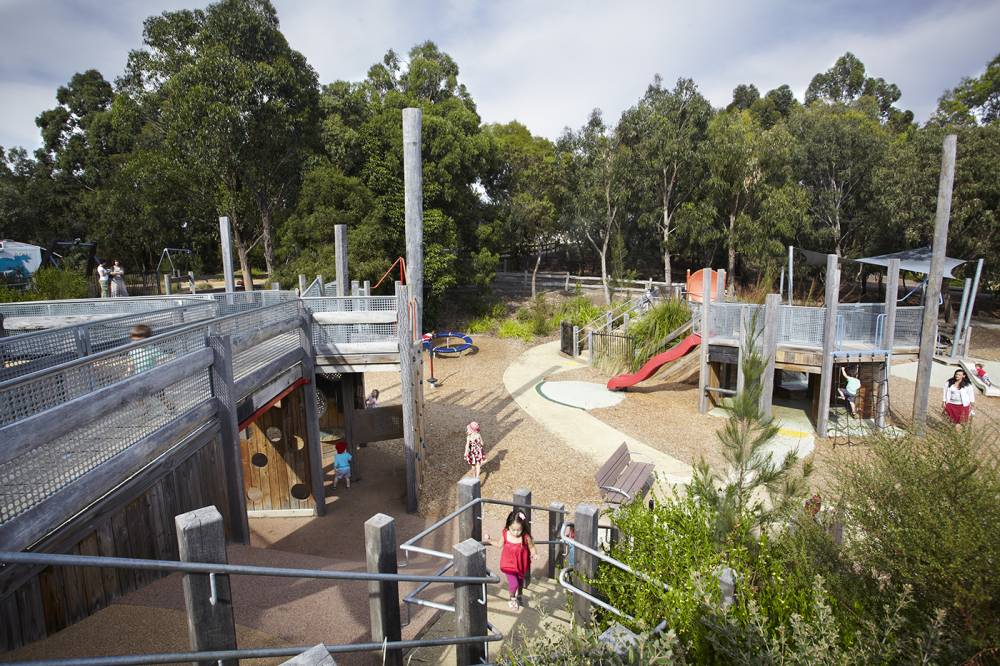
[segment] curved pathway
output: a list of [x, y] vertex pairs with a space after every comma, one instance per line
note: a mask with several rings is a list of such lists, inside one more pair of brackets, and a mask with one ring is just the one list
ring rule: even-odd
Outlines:
[[692, 467], [612, 427], [584, 410], [555, 403], [539, 394], [535, 387], [551, 375], [585, 366], [583, 362], [563, 356], [559, 351], [559, 341], [555, 340], [529, 349], [511, 363], [504, 373], [503, 380], [505, 387], [517, 404], [536, 421], [571, 447], [592, 459], [598, 466], [602, 465], [622, 442], [627, 443], [629, 449], [641, 459], [654, 463], [660, 480], [672, 484], [687, 483], [692, 477]]

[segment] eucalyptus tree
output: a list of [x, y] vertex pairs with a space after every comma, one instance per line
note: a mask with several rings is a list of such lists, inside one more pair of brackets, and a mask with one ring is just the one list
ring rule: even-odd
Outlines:
[[755, 116], [749, 110], [718, 113], [709, 124], [704, 150], [708, 173], [708, 195], [725, 244], [730, 288], [734, 285], [738, 254], [748, 266], [767, 271], [779, 259], [784, 241], [791, 237], [801, 222], [804, 205], [803, 191], [792, 179], [791, 164], [794, 140], [782, 123], [769, 130], [763, 130]]
[[605, 302], [610, 304], [611, 300], [608, 265], [610, 242], [619, 231], [623, 218], [622, 209], [628, 194], [626, 187], [627, 170], [633, 163], [628, 147], [622, 143], [619, 132], [605, 124], [600, 110], [595, 109], [584, 126], [577, 131], [567, 130], [557, 143], [557, 154], [560, 164], [561, 180], [560, 215], [570, 229], [587, 240], [598, 256]]
[[536, 294], [537, 273], [544, 254], [555, 247], [561, 239], [561, 226], [555, 202], [557, 178], [555, 146], [547, 138], [533, 136], [523, 124], [513, 121], [506, 124], [487, 125], [483, 131], [492, 142], [491, 159], [483, 185], [490, 200], [496, 208], [496, 219], [492, 232], [498, 245], [506, 249], [531, 253], [535, 258], [532, 272], [531, 289], [532, 297]]
[[277, 14], [269, 0], [221, 0], [201, 10], [167, 12], [144, 21], [144, 48], [131, 52], [119, 88], [139, 105], [162, 150], [197, 172], [206, 192], [213, 197], [218, 214], [229, 216], [246, 287], [251, 289], [250, 250], [261, 241], [268, 274], [274, 270], [274, 217], [277, 210], [290, 204], [305, 155], [313, 148], [318, 128], [318, 86], [316, 74], [300, 53], [290, 48], [280, 29]]
[[804, 99], [806, 105], [819, 101], [845, 104], [862, 103], [865, 97], [874, 104], [879, 118], [898, 129], [903, 129], [913, 122], [913, 112], [897, 109], [894, 105], [902, 95], [897, 85], [882, 78], [874, 78], [867, 75], [865, 66], [854, 54], [847, 52], [837, 60], [829, 70], [815, 75], [807, 88]]
[[1000, 53], [988, 63], [984, 72], [980, 76], [963, 78], [959, 85], [943, 94], [939, 102], [933, 121], [939, 124], [958, 124], [962, 125], [987, 124], [1000, 122]]
[[712, 110], [710, 103], [700, 93], [692, 79], [679, 78], [672, 90], [663, 87], [661, 78], [657, 75], [638, 104], [624, 112], [618, 128], [624, 142], [631, 147], [635, 159], [633, 175], [640, 192], [642, 213], [638, 219], [655, 227], [660, 240], [663, 264], [664, 282], [672, 282], [671, 255], [674, 251], [671, 243], [677, 212], [684, 204], [695, 200], [704, 179], [704, 164], [699, 148], [705, 137]]

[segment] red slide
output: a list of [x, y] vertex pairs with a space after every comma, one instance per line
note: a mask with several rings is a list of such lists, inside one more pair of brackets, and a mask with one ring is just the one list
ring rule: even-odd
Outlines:
[[701, 342], [700, 334], [691, 334], [674, 347], [653, 357], [642, 366], [636, 373], [619, 375], [610, 379], [607, 385], [608, 390], [623, 390], [649, 378], [665, 364], [676, 360], [684, 356]]

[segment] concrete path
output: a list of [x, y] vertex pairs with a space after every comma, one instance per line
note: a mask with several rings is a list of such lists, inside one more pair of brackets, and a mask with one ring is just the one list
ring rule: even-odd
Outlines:
[[621, 443], [625, 442], [631, 451], [642, 459], [654, 463], [660, 479], [670, 484], [688, 483], [693, 475], [691, 466], [621, 432], [581, 409], [558, 404], [547, 399], [538, 393], [536, 386], [552, 375], [585, 366], [579, 360], [567, 358], [559, 353], [559, 341], [555, 340], [529, 349], [510, 364], [503, 376], [504, 385], [512, 397], [521, 408], [545, 428], [560, 438], [569, 446], [592, 459], [598, 465], [602, 465]]

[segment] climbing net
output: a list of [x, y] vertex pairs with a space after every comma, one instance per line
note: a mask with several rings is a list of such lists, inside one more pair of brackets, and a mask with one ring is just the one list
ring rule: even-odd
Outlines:
[[[889, 384], [889, 358], [875, 362], [834, 358], [834, 379], [828, 429], [828, 435], [832, 438], [833, 446], [844, 445], [851, 446], [862, 443], [873, 435], [896, 430], [892, 424]], [[848, 390], [849, 377], [860, 381], [861, 386], [853, 396]]]

